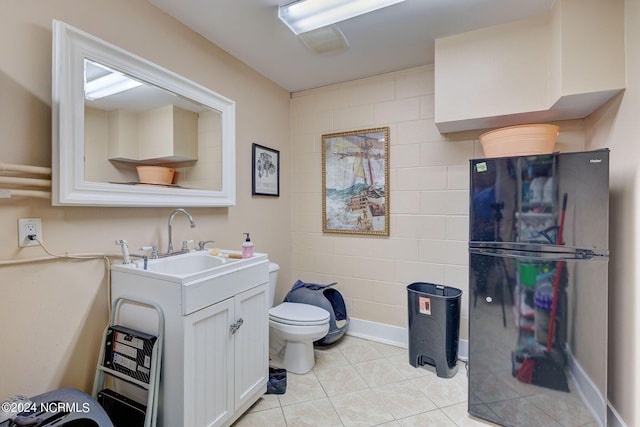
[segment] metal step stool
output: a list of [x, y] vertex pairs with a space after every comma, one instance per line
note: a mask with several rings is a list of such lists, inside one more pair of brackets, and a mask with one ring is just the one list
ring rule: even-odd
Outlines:
[[[116, 427], [125, 427], [125, 424], [117, 425], [117, 419], [123, 416], [126, 420], [126, 427], [134, 427], [132, 418], [139, 419], [139, 426], [154, 427], [157, 421], [157, 412], [164, 330], [164, 315], [162, 310], [157, 304], [130, 297], [119, 297], [113, 302], [110, 320], [104, 331], [94, 383], [92, 397], [100, 402], [111, 418]], [[158, 316], [157, 335], [155, 336], [132, 329], [116, 323], [120, 306], [124, 302], [138, 304], [155, 309]], [[104, 387], [107, 375], [147, 391], [147, 402], [145, 406], [126, 396]], [[125, 415], [120, 411], [126, 411]]]

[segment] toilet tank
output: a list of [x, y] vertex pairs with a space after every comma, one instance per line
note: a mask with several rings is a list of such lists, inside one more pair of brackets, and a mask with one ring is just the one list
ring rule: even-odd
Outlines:
[[277, 278], [279, 269], [279, 265], [270, 261], [269, 266], [269, 297], [270, 307], [273, 307], [275, 300], [275, 295], [277, 282]]

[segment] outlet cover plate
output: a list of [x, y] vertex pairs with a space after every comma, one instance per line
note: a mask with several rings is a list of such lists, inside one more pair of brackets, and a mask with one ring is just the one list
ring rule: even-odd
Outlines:
[[42, 242], [42, 227], [41, 218], [19, 218], [18, 221], [18, 233], [19, 247], [38, 246], [39, 244], [37, 241], [28, 239], [28, 235], [35, 234]]

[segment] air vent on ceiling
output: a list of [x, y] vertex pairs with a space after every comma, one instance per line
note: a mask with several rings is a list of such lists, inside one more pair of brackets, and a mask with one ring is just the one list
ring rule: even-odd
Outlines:
[[324, 27], [304, 33], [298, 35], [298, 36], [305, 46], [313, 52], [322, 54], [339, 52], [348, 48], [349, 44], [341, 30], [336, 25], [329, 25], [331, 26]]

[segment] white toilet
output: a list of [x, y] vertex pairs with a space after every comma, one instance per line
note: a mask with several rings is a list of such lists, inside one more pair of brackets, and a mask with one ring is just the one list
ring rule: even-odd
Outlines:
[[329, 332], [330, 313], [322, 308], [307, 304], [285, 302], [273, 307], [279, 266], [273, 262], [269, 264], [269, 295], [272, 307], [269, 311], [269, 352], [271, 360], [270, 364], [275, 367], [283, 368], [290, 372], [297, 374], [304, 374], [310, 371], [315, 363], [313, 342], [322, 338]]

